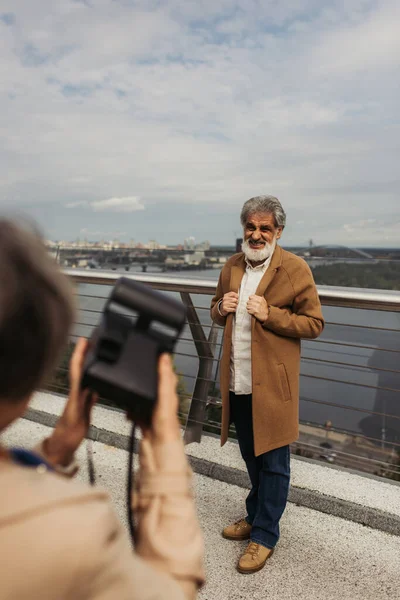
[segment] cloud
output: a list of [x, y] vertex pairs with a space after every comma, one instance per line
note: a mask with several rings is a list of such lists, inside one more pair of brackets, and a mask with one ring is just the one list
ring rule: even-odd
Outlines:
[[145, 206], [141, 203], [139, 198], [134, 196], [126, 197], [113, 197], [105, 200], [95, 201], [91, 202], [90, 205], [94, 211], [99, 211], [120, 212], [125, 213], [134, 212], [144, 210]]
[[400, 16], [400, 6], [398, 2], [372, 2], [377, 9], [369, 12], [346, 27], [338, 28], [328, 33], [324, 38], [314, 56], [313, 67], [322, 72], [329, 72], [334, 76], [362, 72], [370, 73], [377, 68], [389, 69], [393, 66], [398, 67], [400, 63], [399, 59], [400, 53], [400, 39], [398, 27]]
[[[398, 201], [398, 160], [400, 149], [398, 69], [400, 65], [399, 36], [395, 33], [400, 11], [397, 0], [306, 0], [278, 3], [274, 0], [201, 0], [193, 4], [174, 0], [98, 0], [91, 2], [67, 0], [33, 2], [14, 0], [1, 19], [0, 94], [0, 204], [23, 206], [38, 215], [45, 227], [51, 211], [39, 208], [43, 204], [69, 207], [55, 225], [59, 237], [75, 235], [81, 229], [83, 212], [97, 219], [96, 230], [124, 227], [117, 217], [136, 210], [134, 236], [142, 235], [151, 206], [170, 206], [176, 225], [186, 236], [203, 221], [190, 218], [192, 205], [206, 213], [203, 238], [208, 236], [208, 223], [224, 214], [217, 241], [230, 242], [233, 233], [224, 229], [227, 216], [236, 222], [242, 201], [258, 193], [271, 193], [281, 198], [289, 217], [285, 236], [295, 243], [309, 237], [322, 236], [321, 243], [351, 236], [342, 226], [364, 218], [385, 218], [395, 212]], [[150, 235], [161, 237], [168, 234], [162, 222], [154, 224]], [[301, 228], [291, 224], [302, 219]]]
[[96, 212], [108, 212], [127, 213], [145, 210], [145, 206], [140, 202], [140, 198], [133, 196], [128, 196], [126, 197], [113, 197], [108, 199], [93, 201], [83, 201], [69, 202], [65, 204], [65, 208], [72, 209], [80, 207], [88, 208]]

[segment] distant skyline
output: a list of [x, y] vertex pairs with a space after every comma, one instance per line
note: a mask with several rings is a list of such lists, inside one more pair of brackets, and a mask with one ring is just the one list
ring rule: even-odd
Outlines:
[[282, 239], [282, 245], [332, 244], [371, 247], [395, 247], [400, 245], [400, 35], [400, 2], [395, 0], [303, 0], [279, 3], [274, 0], [200, 0], [191, 3], [172, 0], [54, 0], [0, 0], [0, 213], [24, 214], [37, 220], [48, 239], [105, 238], [171, 244], [190, 236], [215, 245], [232, 245], [241, 234], [239, 216], [242, 203], [253, 195], [276, 194], [287, 212], [287, 226]]
[[[164, 250], [170, 248], [182, 247], [182, 252], [189, 251], [204, 250], [204, 248], [196, 248], [201, 245], [209, 240], [195, 240], [195, 248], [185, 248], [183, 240], [163, 244], [155, 240], [142, 240], [134, 240], [135, 247], [142, 246], [144, 250]], [[357, 244], [348, 245], [340, 244], [315, 244], [312, 248], [317, 248], [324, 247], [328, 248], [333, 247], [354, 249], [389, 250], [399, 250], [400, 244], [396, 244], [392, 246], [367, 245]], [[129, 245], [129, 240], [123, 240], [119, 238], [111, 239], [100, 239], [94, 238], [92, 239], [86, 238], [88, 245], [97, 244], [102, 241], [106, 244], [112, 242]], [[82, 245], [85, 241], [85, 238], [62, 239], [47, 239], [46, 241], [56, 244], [63, 242], [70, 244], [75, 244], [79, 241]], [[218, 248], [226, 248], [235, 249], [236, 238], [231, 244], [214, 244], [210, 243], [208, 250]], [[282, 239], [277, 243], [284, 248], [309, 248], [309, 244], [285, 244]], [[160, 247], [150, 247], [151, 242], [156, 242]]]

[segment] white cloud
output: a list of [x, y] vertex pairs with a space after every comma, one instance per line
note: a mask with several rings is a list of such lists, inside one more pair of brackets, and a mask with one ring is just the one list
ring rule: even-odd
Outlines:
[[69, 202], [65, 204], [65, 208], [72, 209], [80, 207], [88, 208], [96, 212], [113, 212], [126, 213], [140, 211], [145, 209], [145, 206], [140, 202], [140, 198], [133, 196], [129, 196], [125, 197], [112, 197], [104, 200], [88, 201], [83, 201]]
[[374, 3], [376, 7], [370, 14], [364, 15], [355, 23], [351, 23], [330, 32], [322, 39], [320, 45], [314, 54], [313, 67], [320, 72], [330, 72], [333, 76], [338, 75], [342, 78], [344, 74], [361, 72], [370, 73], [378, 69], [389, 70], [400, 66], [400, 37], [399, 33], [400, 5], [397, 0], [388, 0]]
[[144, 210], [145, 206], [141, 203], [139, 198], [134, 196], [128, 197], [114, 197], [107, 199], [98, 201], [94, 201], [89, 203], [91, 207], [94, 211], [98, 211], [121, 212], [126, 213]]

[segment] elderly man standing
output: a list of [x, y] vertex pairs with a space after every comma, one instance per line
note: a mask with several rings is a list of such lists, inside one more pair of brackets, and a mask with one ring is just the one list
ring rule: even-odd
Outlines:
[[252, 573], [261, 569], [272, 554], [279, 537], [279, 523], [287, 502], [290, 476], [290, 444], [298, 438], [300, 338], [316, 338], [322, 331], [324, 323], [317, 291], [311, 272], [305, 261], [277, 245], [286, 222], [286, 215], [278, 199], [272, 196], [257, 196], [244, 203], [241, 215], [244, 237], [242, 252], [231, 257], [221, 271], [216, 293], [211, 305], [211, 316], [214, 321], [225, 328], [222, 359], [220, 368], [222, 404], [221, 446], [227, 441], [229, 424], [234, 423], [242, 456], [246, 464], [252, 487], [246, 501], [246, 517], [224, 528], [223, 537], [232, 540], [251, 539], [236, 568], [242, 573]]

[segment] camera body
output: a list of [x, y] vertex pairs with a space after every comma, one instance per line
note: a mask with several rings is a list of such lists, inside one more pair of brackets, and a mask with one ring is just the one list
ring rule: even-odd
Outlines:
[[116, 283], [108, 299], [99, 324], [93, 332], [83, 371], [82, 388], [89, 388], [127, 412], [134, 421], [149, 426], [157, 397], [158, 382], [157, 369], [159, 355], [163, 352], [173, 352], [177, 340], [185, 324], [186, 310], [182, 303], [152, 289], [146, 285], [122, 276]]

